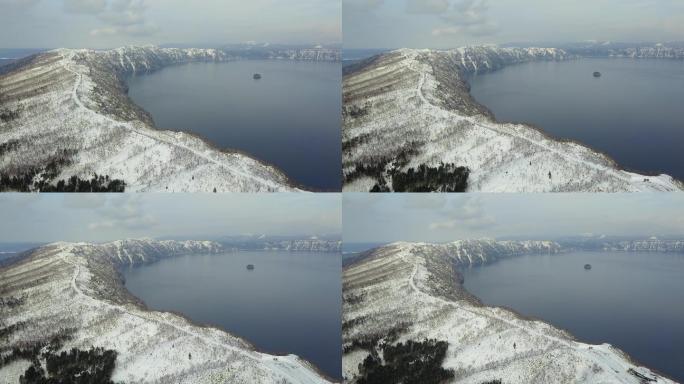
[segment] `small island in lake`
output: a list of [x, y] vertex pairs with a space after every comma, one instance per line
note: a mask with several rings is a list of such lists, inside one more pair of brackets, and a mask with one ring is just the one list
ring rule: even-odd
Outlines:
[[593, 75], [593, 76], [597, 78], [602, 76], [602, 74], [601, 73], [597, 71], [598, 72], [594, 72]]
[[257, 80], [262, 78], [261, 74], [257, 73], [256, 72], [253, 76], [253, 79]]
[[585, 270], [591, 270], [592, 268], [593, 267], [589, 264], [585, 264], [584, 267]]

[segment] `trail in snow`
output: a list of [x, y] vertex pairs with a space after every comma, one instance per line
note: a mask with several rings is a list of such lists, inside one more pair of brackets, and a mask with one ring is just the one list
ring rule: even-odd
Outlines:
[[73, 52], [71, 56], [67, 58], [62, 56], [65, 61], [63, 65], [64, 69], [70, 72], [76, 76], [76, 81], [72, 90], [72, 98], [79, 108], [83, 109], [87, 112], [105, 120], [117, 126], [118, 127], [148, 138], [157, 141], [188, 151], [194, 155], [223, 168], [234, 174], [247, 178], [273, 189], [279, 189], [280, 186], [271, 181], [260, 178], [253, 175], [242, 172], [193, 149], [183, 144], [178, 144], [172, 136], [162, 131], [156, 131], [157, 134], [168, 137], [168, 141], [152, 135], [141, 132], [128, 124], [120, 122], [108, 116], [103, 115], [89, 108], [83, 104], [78, 95], [78, 91], [82, 82], [82, 74], [69, 68], [68, 62], [73, 62]]
[[[418, 272], [419, 264], [418, 258], [414, 256], [414, 262], [410, 261], [404, 251], [400, 256], [405, 263], [413, 266], [413, 270], [408, 280], [409, 287], [413, 290], [427, 302], [436, 302], [446, 306], [453, 307], [459, 311], [463, 311], [479, 317], [483, 316], [506, 324], [511, 327], [519, 329], [525, 332], [551, 341], [555, 343], [573, 350], [578, 351], [592, 361], [599, 361], [618, 372], [615, 368], [619, 368], [624, 372], [633, 367], [621, 360], [614, 354], [608, 353], [601, 348], [601, 345], [594, 345], [578, 342], [557, 337], [543, 333], [537, 330], [525, 327], [520, 324], [504, 318], [495, 314], [489, 307], [484, 306], [478, 309], [469, 309], [462, 306], [455, 302], [439, 297], [433, 296], [419, 289], [415, 283], [415, 277]], [[549, 350], [555, 349], [552, 345]]]
[[419, 289], [415, 284], [414, 280], [419, 268], [419, 263], [416, 257], [414, 263], [408, 260], [406, 255], [402, 254], [402, 259], [407, 263], [413, 266], [413, 270], [408, 282], [409, 282], [410, 287], [427, 301], [435, 301], [441, 304], [457, 308], [459, 310], [467, 312], [477, 316], [484, 316], [502, 322], [531, 334], [534, 334], [540, 337], [548, 339], [561, 344], [567, 347], [581, 346], [564, 339], [559, 338], [520, 326], [520, 325], [496, 315], [489, 310], [485, 309], [486, 313], [465, 308], [454, 301], [450, 301], [442, 298], [433, 296]]
[[[119, 306], [103, 301], [95, 299], [87, 295], [78, 287], [77, 280], [80, 273], [80, 266], [76, 263], [68, 261], [66, 255], [62, 255], [61, 260], [65, 263], [74, 267], [74, 272], [71, 279], [71, 287], [84, 304], [93, 307], [105, 306], [109, 309], [143, 320], [155, 322], [175, 329], [180, 332], [198, 339], [208, 344], [220, 347], [234, 353], [258, 362], [262, 364], [281, 376], [298, 383], [302, 383], [301, 379], [305, 379], [304, 383], [320, 383], [322, 380], [305, 365], [297, 366], [291, 364], [286, 358], [292, 359], [296, 358], [294, 355], [280, 356], [278, 360], [274, 360], [275, 356], [267, 355], [256, 351], [250, 352], [228, 344], [222, 343], [164, 320], [132, 313]], [[296, 374], [303, 368], [307, 369], [308, 374], [304, 377]]]
[[[614, 177], [626, 182], [631, 182], [631, 177], [624, 176], [614, 169], [597, 164], [578, 158], [574, 157], [543, 144], [542, 142], [536, 141], [526, 137], [515, 135], [500, 129], [493, 126], [481, 124], [471, 117], [457, 115], [459, 119], [465, 120], [474, 125], [499, 134], [523, 140], [536, 147], [541, 148], [569, 161], [582, 164], [594, 169], [601, 171], [607, 171]], [[420, 75], [417, 90], [418, 96], [423, 103], [430, 108], [437, 109], [443, 112], [443, 109], [430, 103], [425, 97], [422, 90], [427, 76], [429, 75], [425, 72], [421, 73], [417, 71]], [[451, 110], [446, 112], [452, 114]]]

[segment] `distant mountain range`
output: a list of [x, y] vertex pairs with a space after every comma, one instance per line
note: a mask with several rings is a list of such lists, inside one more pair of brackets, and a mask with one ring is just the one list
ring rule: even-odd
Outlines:
[[599, 41], [591, 41], [587, 42], [567, 43], [538, 43], [534, 44], [530, 43], [506, 44], [501, 46], [508, 47], [553, 47], [563, 49], [569, 53], [584, 57], [613, 57], [636, 58], [657, 58], [684, 59], [684, 42], [646, 43], [638, 43]]

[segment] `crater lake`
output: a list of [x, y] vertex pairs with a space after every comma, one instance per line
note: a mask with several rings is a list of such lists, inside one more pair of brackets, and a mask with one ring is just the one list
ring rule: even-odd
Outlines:
[[[531, 123], [554, 137], [576, 140], [610, 156], [626, 169], [648, 173], [665, 173], [682, 180], [684, 179], [684, 157], [681, 155], [684, 139], [684, 60], [666, 59], [587, 58], [560, 62], [535, 62], [509, 66], [497, 71], [468, 77], [473, 97], [493, 112], [498, 121]], [[601, 77], [594, 77], [594, 72], [600, 72]]]
[[[557, 327], [567, 330], [581, 341], [594, 344], [609, 343], [619, 348], [641, 363], [684, 383], [684, 296], [684, 255], [671, 253], [603, 252], [584, 252], [518, 256], [462, 270], [465, 288], [488, 305], [509, 307], [522, 315], [541, 319]], [[585, 269], [585, 264], [590, 264], [592, 269]]]
[[[341, 191], [341, 63], [276, 60], [242, 60], [222, 63], [194, 63], [168, 67], [151, 73], [128, 78], [129, 97], [152, 115], [157, 128], [195, 133], [222, 149], [237, 150], [276, 166], [295, 182], [307, 188], [328, 191]], [[261, 79], [255, 79], [255, 74], [261, 75]]]
[[[125, 286], [134, 295], [143, 300], [150, 309], [177, 312], [200, 324], [211, 324], [248, 341], [261, 351], [277, 354], [295, 354], [311, 362], [329, 376], [337, 379], [341, 378], [341, 260], [339, 253], [266, 251], [238, 251], [218, 254], [185, 256], [163, 259], [155, 263], [124, 269]], [[254, 270], [247, 268], [251, 264]]]

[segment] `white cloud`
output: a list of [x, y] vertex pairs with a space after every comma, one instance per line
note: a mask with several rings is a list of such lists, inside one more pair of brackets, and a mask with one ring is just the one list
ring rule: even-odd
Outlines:
[[488, 12], [489, 8], [487, 0], [459, 0], [451, 3], [450, 6], [441, 16], [442, 21], [448, 25], [433, 29], [432, 34], [436, 36], [454, 35], [461, 36], [485, 36], [494, 34], [498, 31], [498, 27], [488, 16]]
[[24, 9], [29, 8], [35, 5], [41, 1], [39, 0], [0, 0], [0, 6], [3, 10], [15, 8], [13, 9]]
[[107, 4], [106, 0], [64, 0], [64, 8], [67, 12], [81, 14], [97, 14], [104, 11], [106, 8]]
[[482, 201], [477, 197], [470, 196], [464, 199], [451, 200], [449, 205], [447, 205], [438, 211], [444, 219], [430, 223], [429, 228], [432, 230], [457, 229], [477, 230], [491, 227], [496, 223], [494, 219], [484, 211]]
[[131, 198], [127, 196], [122, 199], [113, 200], [109, 199], [107, 205], [96, 211], [101, 220], [99, 220], [88, 224], [88, 228], [92, 230], [111, 229], [134, 230], [147, 229], [158, 224], [157, 218], [145, 212], [142, 198], [133, 195]]
[[117, 35], [130, 36], [147, 36], [156, 33], [160, 28], [147, 22], [145, 14], [147, 7], [145, 0], [64, 0], [64, 8], [68, 13], [91, 15], [96, 16], [100, 21], [104, 23], [103, 27], [92, 29], [89, 34], [94, 37], [103, 36], [113, 36]]
[[92, 209], [99, 208], [104, 206], [107, 200], [106, 196], [103, 194], [93, 193], [91, 194], [64, 194], [63, 206], [66, 208], [87, 209]]
[[407, 0], [407, 10], [409, 13], [424, 14], [440, 14], [446, 12], [449, 8], [450, 4], [449, 0]]
[[384, 4], [384, 0], [344, 0], [343, 7], [349, 9], [356, 11], [370, 10], [378, 8]]

